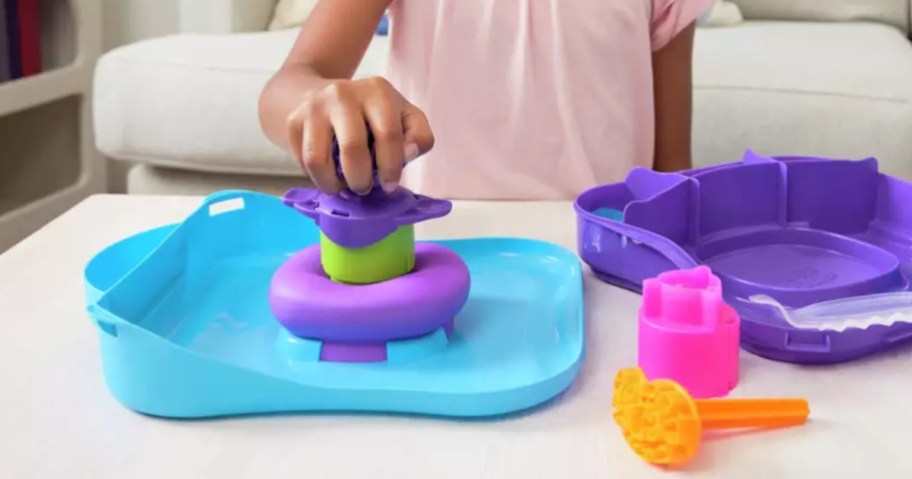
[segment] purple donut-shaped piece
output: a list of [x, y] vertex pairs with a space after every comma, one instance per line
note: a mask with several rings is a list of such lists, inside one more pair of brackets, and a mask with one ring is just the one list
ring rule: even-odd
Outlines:
[[273, 276], [269, 294], [270, 307], [278, 321], [292, 334], [299, 337], [342, 343], [376, 343], [425, 335], [449, 324], [467, 301], [470, 285], [469, 271], [460, 257], [449, 249], [434, 244], [420, 243], [416, 245], [416, 262], [413, 271], [403, 276], [379, 283], [366, 285], [350, 285], [334, 282], [325, 274], [321, 266], [319, 246], [313, 246], [299, 252], [279, 268]]

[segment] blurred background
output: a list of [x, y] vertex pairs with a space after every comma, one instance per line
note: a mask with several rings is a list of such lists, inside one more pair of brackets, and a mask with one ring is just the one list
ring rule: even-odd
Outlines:
[[[316, 0], [0, 0], [0, 252], [93, 193], [199, 195], [226, 188], [243, 188], [275, 193], [306, 182], [292, 159], [267, 141], [257, 125], [256, 105], [259, 91], [281, 62]], [[737, 161], [748, 147], [766, 155], [810, 155], [857, 159], [875, 156], [884, 172], [912, 180], [912, 44], [909, 40], [912, 0], [721, 0], [701, 16], [694, 55], [694, 160], [698, 166]], [[356, 76], [383, 75], [387, 54], [387, 25], [382, 22]]]
[[102, 0], [102, 42], [104, 50], [109, 50], [116, 47], [140, 40], [179, 32], [180, 27], [179, 0]]

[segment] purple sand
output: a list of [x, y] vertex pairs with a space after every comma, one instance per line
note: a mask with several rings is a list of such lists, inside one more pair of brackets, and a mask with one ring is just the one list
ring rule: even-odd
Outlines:
[[320, 361], [331, 362], [345, 362], [356, 363], [381, 362], [387, 360], [387, 346], [385, 342], [383, 343], [355, 344], [331, 343], [324, 343], [321, 348]]
[[[773, 307], [751, 303], [747, 298], [753, 294], [768, 294], [787, 307], [799, 307], [825, 300], [884, 292], [909, 290], [912, 271], [912, 184], [878, 173], [876, 159], [852, 161], [811, 158], [767, 158], [748, 152], [742, 162], [670, 174], [641, 169], [632, 171], [625, 182], [594, 188], [577, 197], [579, 254], [600, 279], [639, 292], [642, 281], [671, 269], [691, 268], [700, 263], [710, 265], [722, 280], [726, 300], [742, 317], [742, 347], [763, 356], [784, 361], [804, 363], [831, 363], [854, 359], [912, 339], [912, 325], [902, 324], [836, 331], [803, 330], [790, 327]], [[595, 213], [602, 208], [623, 211], [622, 221], [608, 219]]]
[[269, 293], [269, 303], [276, 318], [290, 333], [296, 336], [336, 343], [379, 343], [392, 340], [418, 337], [434, 331], [451, 321], [462, 308], [468, 297], [470, 286], [469, 270], [457, 254], [439, 245], [418, 242], [416, 246], [416, 264], [412, 273], [384, 282], [366, 285], [350, 285], [334, 282], [325, 275], [320, 264], [319, 245], [306, 248], [285, 262], [274, 274]]
[[[324, 342], [321, 347], [320, 360], [328, 362], [347, 362], [354, 363], [377, 362], [382, 362], [387, 360], [388, 346], [400, 340], [394, 340], [389, 342], [369, 343], [342, 343]], [[448, 340], [451, 337], [454, 326], [454, 318], [442, 325], [442, 327]], [[407, 338], [406, 340], [418, 339], [416, 338]]]
[[[372, 188], [378, 189], [380, 185], [378, 175], [378, 166], [376, 158], [376, 153], [374, 137], [369, 125], [366, 125], [367, 135], [367, 144], [372, 161]], [[332, 157], [337, 176], [341, 181], [346, 182], [342, 166], [340, 146], [336, 138], [334, 136], [332, 144]]]

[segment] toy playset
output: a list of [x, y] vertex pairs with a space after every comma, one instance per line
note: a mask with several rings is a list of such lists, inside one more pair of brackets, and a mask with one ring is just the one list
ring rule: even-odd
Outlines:
[[[576, 254], [553, 245], [520, 238], [416, 242], [413, 224], [449, 215], [452, 203], [400, 189], [388, 194], [376, 187], [366, 196], [347, 191], [331, 195], [308, 189], [292, 189], [282, 198], [232, 190], [212, 195], [183, 222], [143, 232], [111, 245], [92, 259], [84, 272], [89, 312], [99, 329], [105, 377], [112, 394], [132, 409], [161, 417], [196, 417], [288, 411], [368, 411], [465, 417], [500, 415], [541, 405], [571, 385], [584, 355], [582, 271]], [[748, 152], [742, 162], [666, 175], [638, 168], [624, 182], [593, 188], [577, 198], [579, 256], [601, 280], [644, 294], [638, 320], [638, 367], [618, 372], [613, 402], [615, 420], [635, 453], [652, 464], [681, 465], [695, 456], [703, 429], [773, 427], [804, 424], [810, 411], [804, 399], [722, 400], [739, 382], [739, 347], [775, 360], [803, 363], [832, 363], [861, 357], [912, 339], [912, 185], [878, 172], [876, 160], [848, 161], [813, 158], [767, 158]]]
[[222, 192], [211, 196], [182, 223], [141, 233], [108, 247], [91, 260], [85, 274], [90, 315], [99, 326], [105, 374], [110, 390], [123, 404], [147, 414], [171, 417], [196, 417], [290, 411], [370, 411], [463, 417], [500, 415], [537, 406], [570, 386], [583, 358], [582, 269], [575, 254], [557, 246], [527, 239], [477, 239], [415, 243], [412, 224], [449, 214], [452, 204], [401, 190], [386, 195], [379, 189], [364, 197], [348, 191], [329, 196], [314, 190], [294, 189], [281, 199], [251, 192]]

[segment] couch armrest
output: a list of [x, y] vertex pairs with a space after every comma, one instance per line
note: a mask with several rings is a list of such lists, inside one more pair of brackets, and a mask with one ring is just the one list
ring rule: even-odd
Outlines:
[[180, 31], [187, 33], [209, 33], [213, 34], [252, 31], [261, 31], [266, 29], [273, 13], [276, 0], [179, 0]]

